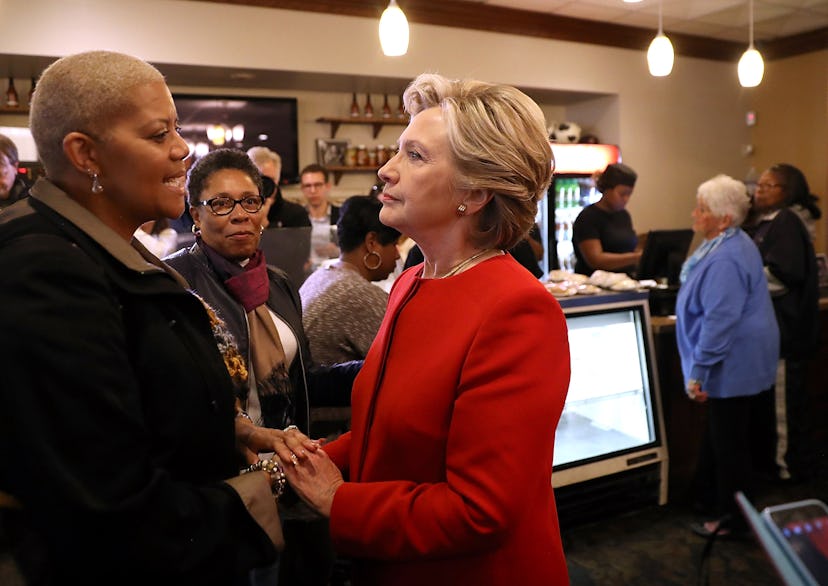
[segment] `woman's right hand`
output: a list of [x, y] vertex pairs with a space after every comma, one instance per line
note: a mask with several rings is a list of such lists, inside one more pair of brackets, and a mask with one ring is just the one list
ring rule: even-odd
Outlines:
[[312, 440], [294, 426], [290, 426], [284, 430], [279, 430], [258, 426], [244, 416], [237, 416], [235, 422], [237, 446], [245, 460], [250, 464], [257, 462], [259, 458], [258, 454], [272, 452], [284, 463], [296, 464], [307, 457], [308, 452], [314, 452], [320, 448], [325, 440]]

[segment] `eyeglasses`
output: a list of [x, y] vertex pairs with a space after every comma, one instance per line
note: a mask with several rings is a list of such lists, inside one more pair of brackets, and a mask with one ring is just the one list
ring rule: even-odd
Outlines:
[[228, 215], [234, 210], [236, 205], [241, 205], [242, 209], [247, 212], [252, 214], [258, 212], [263, 207], [264, 199], [259, 195], [250, 195], [237, 200], [226, 196], [220, 196], [207, 200], [198, 202], [198, 206], [208, 206], [213, 214], [221, 216]]
[[766, 190], [771, 188], [782, 187], [782, 185], [781, 184], [759, 183], [756, 185], [757, 189]]
[[300, 189], [305, 190], [318, 190], [322, 188], [325, 184], [326, 183], [320, 182], [316, 182], [318, 183], [302, 184]]

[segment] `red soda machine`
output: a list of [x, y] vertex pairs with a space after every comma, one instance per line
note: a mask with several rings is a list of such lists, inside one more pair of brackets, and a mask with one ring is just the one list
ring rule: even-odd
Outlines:
[[544, 257], [540, 263], [545, 277], [553, 269], [573, 270], [575, 263], [574, 249], [572, 241], [572, 226], [579, 213], [587, 206], [598, 201], [602, 195], [596, 189], [593, 176], [603, 171], [607, 165], [621, 161], [620, 149], [617, 145], [601, 144], [584, 144], [550, 143], [554, 159], [554, 175], [546, 197], [539, 202], [537, 221], [544, 244]]

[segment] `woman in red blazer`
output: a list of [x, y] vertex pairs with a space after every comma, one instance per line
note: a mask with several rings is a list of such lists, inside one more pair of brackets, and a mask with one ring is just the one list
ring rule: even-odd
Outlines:
[[564, 404], [571, 371], [565, 320], [557, 302], [529, 272], [504, 252], [525, 237], [533, 224], [538, 201], [548, 185], [552, 171], [543, 115], [537, 105], [515, 88], [474, 81], [455, 81], [424, 73], [409, 86], [403, 99], [412, 120], [401, 136], [399, 152], [378, 172], [383, 182], [381, 221], [414, 238], [424, 254], [424, 262], [406, 271], [394, 284], [386, 316], [352, 390], [352, 431], [288, 469], [288, 477], [295, 490], [322, 515], [329, 517], [333, 541], [339, 552], [354, 559], [353, 584], [423, 585], [450, 584], [545, 586], [568, 583], [551, 481], [555, 429]]

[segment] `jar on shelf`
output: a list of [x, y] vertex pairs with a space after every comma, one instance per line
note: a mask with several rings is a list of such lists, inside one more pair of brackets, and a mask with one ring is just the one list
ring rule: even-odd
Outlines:
[[366, 146], [362, 144], [357, 146], [356, 157], [356, 166], [363, 167], [368, 165], [368, 152]]
[[389, 156], [388, 151], [384, 145], [377, 145], [376, 149], [377, 163], [378, 166], [382, 166], [389, 160]]
[[356, 166], [357, 162], [357, 147], [349, 145], [345, 152], [344, 158], [344, 162], [345, 166], [352, 167]]
[[371, 167], [377, 167], [378, 163], [378, 157], [377, 148], [375, 147], [368, 150], [367, 159], [367, 165]]

